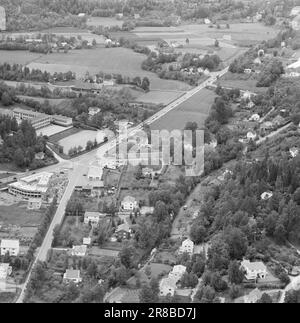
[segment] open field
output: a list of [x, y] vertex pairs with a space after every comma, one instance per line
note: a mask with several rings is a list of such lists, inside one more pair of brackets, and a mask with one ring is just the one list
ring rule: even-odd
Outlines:
[[97, 133], [96, 131], [88, 130], [83, 130], [77, 133], [60, 140], [58, 143], [63, 147], [64, 151], [64, 153], [68, 153], [69, 150], [75, 146], [79, 146], [83, 147], [84, 150], [86, 146], [86, 144], [89, 140], [94, 141], [97, 137]]
[[120, 74], [132, 77], [138, 76], [143, 77], [149, 77], [151, 84], [151, 89], [168, 90], [175, 90], [184, 91], [190, 88], [188, 85], [182, 82], [170, 80], [163, 80], [161, 79], [153, 73], [142, 70], [141, 65], [146, 57], [145, 55], [136, 53], [129, 49], [118, 47], [120, 48], [110, 48], [98, 47], [97, 49], [91, 50], [70, 51], [68, 54], [60, 53], [53, 53], [53, 54], [41, 57], [33, 63], [28, 65], [29, 68], [36, 68], [47, 71], [52, 73], [57, 72], [66, 72], [71, 70], [76, 73], [77, 78], [81, 78], [85, 75], [87, 71], [92, 75], [102, 71], [106, 73], [120, 73]]
[[160, 91], [156, 90], [158, 91], [151, 91], [147, 93], [144, 93], [140, 95], [136, 98], [136, 101], [140, 102], [147, 103], [161, 104], [166, 105], [182, 96], [185, 92], [175, 91]]
[[221, 86], [231, 88], [237, 88], [243, 90], [247, 90], [253, 92], [261, 93], [266, 91], [267, 89], [268, 88], [260, 87], [256, 87], [257, 81], [256, 79], [245, 74], [234, 74], [229, 72], [220, 78], [218, 82]]
[[173, 110], [158, 120], [151, 124], [151, 129], [158, 130], [166, 129], [170, 131], [176, 129], [182, 129], [185, 127], [186, 123], [190, 121], [197, 122], [199, 127], [203, 127], [205, 121], [209, 113], [209, 111], [214, 101], [215, 96], [216, 96], [214, 92], [206, 89], [203, 89], [193, 96], [188, 100], [181, 104]]
[[30, 51], [15, 51], [1, 50], [0, 53], [0, 64], [6, 63], [15, 64], [13, 63], [18, 64], [26, 65], [36, 60], [42, 56], [44, 56], [42, 54], [29, 52]]
[[21, 226], [34, 226], [32, 227], [38, 226], [41, 222], [43, 217], [44, 211], [44, 209], [38, 210], [27, 210], [27, 202], [21, 202], [11, 205], [0, 205], [0, 222], [7, 224]]
[[39, 129], [36, 130], [37, 135], [40, 135], [49, 137], [54, 135], [65, 131], [72, 128], [72, 126], [68, 127], [65, 127], [57, 125], [52, 124], [52, 125]]
[[116, 26], [120, 26], [120, 28], [123, 24], [123, 21], [121, 20], [117, 20], [116, 18], [110, 17], [90, 17], [89, 19], [88, 17], [87, 24], [89, 26], [103, 26], [107, 27]]

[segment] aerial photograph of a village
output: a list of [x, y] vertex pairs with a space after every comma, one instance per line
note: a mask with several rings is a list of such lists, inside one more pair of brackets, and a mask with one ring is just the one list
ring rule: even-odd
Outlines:
[[[191, 310], [205, 303], [300, 303], [300, 0], [0, 0], [0, 303], [92, 303], [113, 304], [116, 312], [118, 304], [153, 304], [158, 308], [170, 303], [174, 311], [155, 311], [154, 316], [166, 318], [173, 314], [178, 304], [186, 304]], [[109, 312], [107, 317], [126, 315], [135, 319], [139, 313]]]

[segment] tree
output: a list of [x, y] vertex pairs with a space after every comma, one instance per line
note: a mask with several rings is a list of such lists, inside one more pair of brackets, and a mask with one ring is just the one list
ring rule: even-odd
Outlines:
[[144, 284], [140, 292], [139, 297], [141, 303], [157, 303], [158, 301], [158, 296], [152, 288], [145, 284]]
[[148, 77], [144, 77], [141, 84], [141, 88], [145, 91], [148, 92], [150, 89], [150, 81]]
[[205, 239], [207, 234], [207, 231], [205, 227], [196, 221], [195, 221], [192, 226], [190, 232], [190, 237], [192, 241], [196, 244], [202, 243]]
[[266, 293], [263, 293], [261, 299], [260, 299], [255, 303], [273, 303], [273, 301], [271, 297]]
[[230, 288], [229, 293], [230, 297], [232, 298], [230, 299], [234, 299], [240, 296], [241, 292], [241, 290], [238, 285], [233, 284]]
[[236, 261], [232, 261], [229, 263], [228, 274], [228, 278], [230, 283], [235, 284], [241, 284], [244, 278], [244, 274], [240, 268], [240, 264], [235, 260]]

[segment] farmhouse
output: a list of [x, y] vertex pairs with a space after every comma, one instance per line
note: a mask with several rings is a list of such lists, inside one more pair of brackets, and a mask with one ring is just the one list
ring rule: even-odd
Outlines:
[[131, 211], [137, 208], [138, 207], [138, 203], [135, 199], [134, 197], [130, 196], [126, 196], [121, 203], [121, 208], [126, 211]]
[[82, 280], [81, 276], [80, 275], [80, 271], [78, 270], [73, 270], [67, 269], [63, 277], [63, 279], [64, 283], [68, 283], [72, 282], [76, 284], [80, 283]]
[[194, 242], [189, 239], [187, 239], [183, 241], [182, 244], [179, 249], [179, 253], [187, 253], [191, 255], [193, 254], [194, 246]]
[[86, 211], [84, 215], [84, 223], [87, 224], [98, 225], [100, 221], [100, 219], [103, 219], [106, 215], [99, 212], [96, 212]]
[[244, 259], [241, 263], [241, 269], [245, 270], [245, 276], [247, 280], [254, 280], [258, 278], [263, 279], [266, 277], [267, 273], [267, 269], [265, 265], [261, 262], [251, 262], [248, 260]]
[[130, 238], [131, 230], [128, 224], [129, 223], [124, 223], [120, 225], [119, 225], [116, 230], [115, 235], [117, 239], [121, 239], [121, 240]]
[[3, 239], [2, 238], [0, 247], [1, 249], [1, 255], [3, 256], [7, 254], [7, 253], [11, 256], [17, 256], [19, 253], [20, 249], [19, 240], [9, 240]]

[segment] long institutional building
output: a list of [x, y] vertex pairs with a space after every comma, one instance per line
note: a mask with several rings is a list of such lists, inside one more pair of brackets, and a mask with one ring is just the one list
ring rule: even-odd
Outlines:
[[51, 173], [45, 172], [41, 172], [43, 173], [36, 174], [20, 179], [18, 182], [12, 183], [8, 185], [8, 192], [18, 197], [26, 199], [35, 198], [43, 198], [47, 192], [49, 187], [49, 181], [53, 174]]
[[62, 126], [67, 127], [72, 126], [73, 123], [72, 118], [67, 117], [60, 115], [50, 115], [20, 108], [15, 108], [13, 111], [13, 117], [14, 117], [19, 121], [24, 120], [28, 120], [36, 130], [39, 129], [49, 126], [52, 123]]

